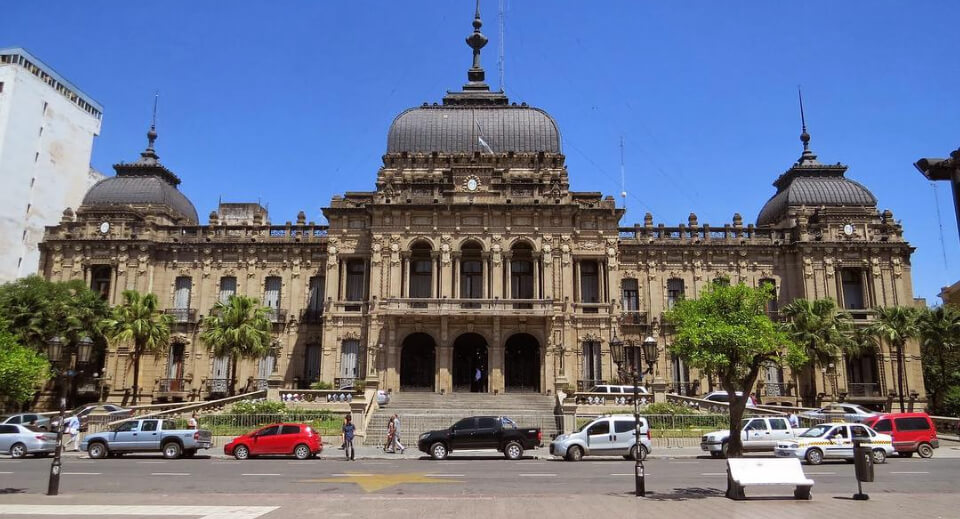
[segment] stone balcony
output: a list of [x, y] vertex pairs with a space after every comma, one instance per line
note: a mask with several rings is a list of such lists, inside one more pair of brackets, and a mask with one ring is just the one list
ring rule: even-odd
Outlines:
[[546, 316], [553, 314], [554, 304], [553, 299], [451, 299], [405, 298], [389, 298], [380, 301], [376, 311], [388, 315], [505, 315]]

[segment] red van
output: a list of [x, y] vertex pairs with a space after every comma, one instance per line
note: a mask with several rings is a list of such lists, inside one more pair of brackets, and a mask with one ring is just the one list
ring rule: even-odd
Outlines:
[[879, 433], [890, 434], [893, 438], [893, 448], [900, 454], [906, 457], [911, 457], [915, 451], [923, 458], [933, 457], [934, 449], [939, 447], [939, 442], [934, 424], [927, 413], [899, 413], [881, 414], [866, 419], [863, 423], [869, 426]]

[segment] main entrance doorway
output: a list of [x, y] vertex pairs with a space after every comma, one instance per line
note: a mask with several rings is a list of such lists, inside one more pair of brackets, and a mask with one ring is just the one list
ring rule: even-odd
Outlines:
[[468, 333], [459, 336], [455, 341], [453, 347], [453, 385], [454, 391], [471, 392], [486, 392], [488, 372], [487, 359], [487, 345], [485, 340], [480, 334]]
[[430, 335], [423, 333], [414, 333], [405, 338], [402, 345], [400, 364], [400, 389], [408, 391], [433, 391], [435, 386], [435, 364], [436, 350], [434, 340]]
[[537, 339], [528, 334], [520, 333], [509, 337], [505, 344], [504, 355], [504, 366], [505, 392], [540, 392], [540, 348]]

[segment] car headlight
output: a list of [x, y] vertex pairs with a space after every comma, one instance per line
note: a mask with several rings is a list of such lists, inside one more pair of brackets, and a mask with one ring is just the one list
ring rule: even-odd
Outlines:
[[420, 435], [419, 439], [422, 440], [426, 439], [429, 435], [429, 433], [424, 433]]

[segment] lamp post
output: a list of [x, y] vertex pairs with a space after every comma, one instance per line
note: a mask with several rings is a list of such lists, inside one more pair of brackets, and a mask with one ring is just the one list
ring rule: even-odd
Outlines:
[[[57, 441], [48, 481], [48, 488], [47, 495], [58, 495], [62, 462], [61, 458], [66, 406], [67, 388], [71, 379], [77, 374], [75, 370], [78, 363], [88, 363], [92, 350], [93, 341], [88, 337], [84, 337], [76, 344], [76, 355], [71, 355], [67, 370], [60, 370], [58, 374], [60, 378], [61, 386], [59, 401], [59, 418], [57, 430]], [[63, 348], [63, 341], [58, 337], [53, 337], [48, 342], [48, 357], [56, 366], [62, 363], [61, 357]]]
[[[618, 374], [621, 379], [630, 378], [633, 386], [633, 400], [635, 424], [635, 443], [634, 447], [635, 473], [635, 495], [639, 497], [645, 496], [645, 470], [643, 461], [644, 455], [641, 439], [640, 406], [639, 385], [643, 376], [648, 373], [652, 373], [653, 366], [656, 362], [656, 350], [657, 344], [654, 338], [648, 336], [642, 343], [642, 349], [636, 350], [637, 354], [632, 357], [637, 360], [631, 365], [626, 365], [625, 348], [634, 350], [638, 347], [631, 341], [625, 346], [624, 342], [614, 335], [610, 342], [611, 353], [618, 368]], [[642, 370], [638, 363], [642, 360], [641, 355], [646, 357], [647, 370]]]

